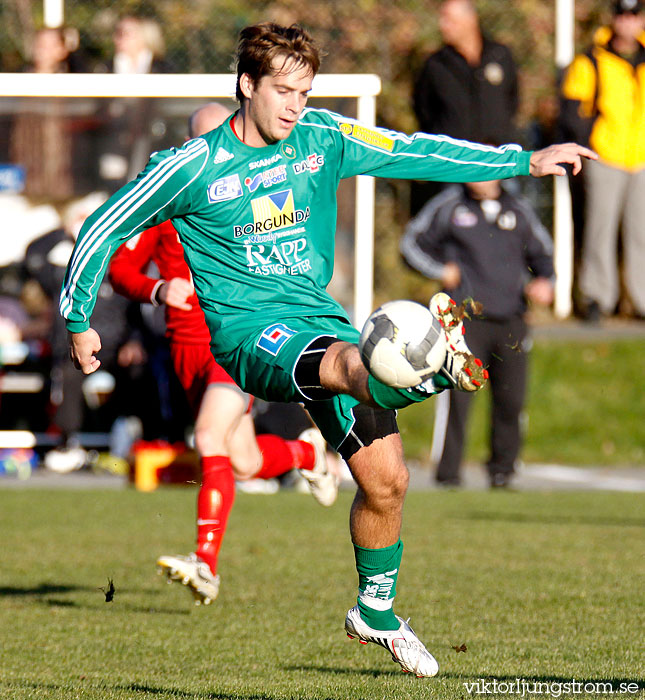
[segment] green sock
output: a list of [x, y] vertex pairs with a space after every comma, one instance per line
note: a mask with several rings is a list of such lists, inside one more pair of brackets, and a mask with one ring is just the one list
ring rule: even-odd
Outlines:
[[392, 609], [392, 604], [396, 591], [396, 583], [402, 555], [403, 547], [401, 540], [388, 547], [376, 549], [369, 549], [354, 545], [356, 565], [359, 577], [359, 588], [358, 605], [361, 617], [370, 627], [380, 630], [394, 630], [399, 628], [400, 624]]
[[371, 375], [368, 378], [368, 388], [375, 402], [383, 408], [390, 409], [399, 409], [415, 403], [423, 401], [444, 389], [452, 388], [452, 384], [440, 374], [437, 374], [432, 377], [436, 390], [435, 392], [429, 392], [419, 391], [414, 388], [404, 389], [399, 389], [385, 385]]

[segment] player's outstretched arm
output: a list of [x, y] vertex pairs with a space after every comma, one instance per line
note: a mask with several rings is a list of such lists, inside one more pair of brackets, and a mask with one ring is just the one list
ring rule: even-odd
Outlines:
[[573, 165], [573, 174], [575, 175], [579, 173], [582, 167], [582, 157], [594, 160], [598, 160], [598, 155], [593, 151], [587, 148], [574, 143], [565, 143], [563, 144], [556, 144], [540, 150], [533, 152], [530, 159], [530, 174], [536, 177], [540, 177], [548, 175], [566, 175], [566, 169], [560, 164], [567, 163]]
[[68, 333], [69, 349], [71, 359], [75, 367], [87, 375], [92, 373], [100, 367], [101, 363], [95, 355], [101, 350], [101, 343], [99, 335], [93, 328], [87, 330], [79, 333]]

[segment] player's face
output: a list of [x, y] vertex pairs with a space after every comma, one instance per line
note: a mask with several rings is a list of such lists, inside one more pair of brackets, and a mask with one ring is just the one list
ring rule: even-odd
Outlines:
[[[314, 75], [308, 66], [298, 66], [292, 58], [285, 63], [278, 59], [275, 73], [263, 76], [256, 84], [246, 75], [242, 76], [241, 88], [248, 100], [247, 111], [250, 123], [245, 125], [244, 141], [250, 145], [261, 146], [271, 144], [289, 137], [306, 103]], [[252, 132], [246, 132], [249, 127]]]

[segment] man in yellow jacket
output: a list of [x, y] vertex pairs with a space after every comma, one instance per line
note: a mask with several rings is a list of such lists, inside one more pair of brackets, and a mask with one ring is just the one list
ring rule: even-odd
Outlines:
[[622, 223], [624, 270], [624, 283], [637, 316], [645, 319], [645, 150], [645, 18], [642, 0], [615, 0], [611, 25], [597, 29], [591, 50], [577, 56], [567, 70], [562, 83], [562, 107], [561, 120], [569, 138], [573, 134], [580, 143], [588, 143], [599, 155], [599, 161], [586, 163], [584, 173], [585, 197], [584, 235], [579, 285], [586, 304], [586, 318], [593, 321], [613, 312], [619, 299], [620, 290], [617, 259], [617, 236]]

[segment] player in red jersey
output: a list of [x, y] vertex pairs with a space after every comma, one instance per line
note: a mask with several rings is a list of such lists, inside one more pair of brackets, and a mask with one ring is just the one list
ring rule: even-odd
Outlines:
[[[119, 248], [110, 265], [110, 281], [117, 292], [140, 303], [164, 304], [167, 332], [173, 365], [195, 415], [195, 446], [200, 457], [202, 481], [197, 503], [197, 550], [188, 556], [162, 556], [157, 561], [158, 568], [172, 580], [178, 580], [190, 587], [197, 603], [209, 604], [218, 594], [220, 578], [217, 572], [217, 559], [235, 494], [235, 479], [273, 478], [297, 467], [305, 478], [316, 501], [328, 507], [337, 496], [337, 478], [327, 468], [324, 438], [315, 427], [307, 430], [296, 440], [285, 440], [275, 435], [255, 435], [250, 409], [252, 400], [214, 360], [210, 350], [210, 334], [198, 302], [176, 229], [167, 221], [144, 232]], [[216, 128], [231, 113], [221, 105], [212, 102], [192, 115], [189, 125], [191, 138]], [[153, 260], [162, 278], [150, 278], [145, 272]]]

